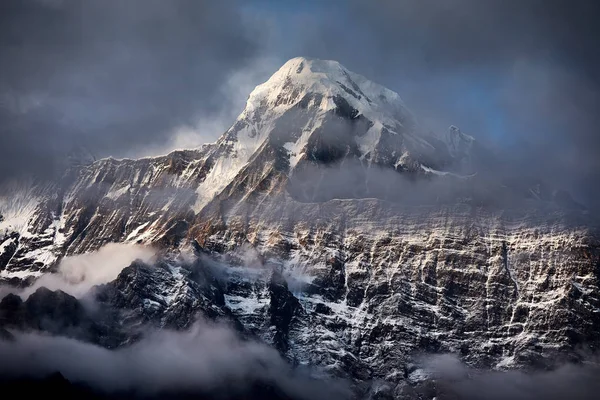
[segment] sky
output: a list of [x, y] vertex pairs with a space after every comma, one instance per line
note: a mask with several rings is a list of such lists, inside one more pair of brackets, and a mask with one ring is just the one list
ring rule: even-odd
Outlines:
[[196, 0], [103, 0], [6, 0], [0, 3], [0, 154], [0, 181], [29, 171], [40, 175], [56, 170], [70, 150], [83, 146], [97, 156], [134, 157], [165, 153], [175, 148], [192, 147], [215, 140], [236, 119], [253, 87], [264, 81], [289, 58], [303, 56], [337, 60], [349, 69], [397, 91], [424, 126], [439, 132], [453, 124], [504, 155], [507, 168], [538, 174], [572, 191], [578, 199], [589, 204], [595, 201], [600, 180], [600, 100], [600, 49], [597, 42], [600, 5], [597, 1], [528, 0], [516, 1], [488, 0], [312, 0], [302, 1], [280, 0], [211, 1]]

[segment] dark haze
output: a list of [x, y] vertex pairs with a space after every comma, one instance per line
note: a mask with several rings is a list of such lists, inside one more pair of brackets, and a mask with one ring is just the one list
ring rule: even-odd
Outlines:
[[439, 393], [437, 399], [442, 400], [508, 400], [560, 400], [564, 399], [581, 400], [592, 400], [597, 398], [600, 387], [600, 383], [597, 378], [600, 371], [600, 366], [597, 359], [588, 357], [588, 361], [580, 364], [565, 364], [552, 370], [527, 373], [520, 371], [488, 371], [469, 368], [452, 355], [445, 354], [426, 358], [424, 363], [427, 371], [437, 379]]
[[150, 145], [163, 145], [168, 142], [173, 129], [183, 124], [192, 124], [199, 114], [213, 112], [221, 106], [219, 87], [229, 74], [252, 60], [257, 54], [260, 35], [245, 23], [232, 1], [156, 0], [101, 1], [53, 0], [7, 0], [0, 3], [0, 175], [0, 179], [24, 172], [47, 173], [59, 167], [66, 154], [82, 145], [98, 156], [128, 156]]
[[156, 331], [147, 326], [144, 338], [130, 346], [115, 350], [110, 350], [88, 343], [69, 338], [32, 333], [14, 335], [14, 340], [0, 341], [0, 378], [43, 378], [58, 371], [72, 383], [85, 384], [98, 391], [109, 395], [122, 394], [143, 398], [155, 396], [160, 399], [163, 394], [207, 393], [206, 398], [232, 399], [249, 398], [253, 385], [259, 383], [273, 387], [281, 398], [315, 400], [340, 400], [349, 398], [349, 388], [346, 382], [339, 380], [322, 381], [310, 377], [307, 371], [293, 370], [275, 349], [257, 341], [240, 339], [235, 330], [227, 326], [200, 320], [188, 332]]

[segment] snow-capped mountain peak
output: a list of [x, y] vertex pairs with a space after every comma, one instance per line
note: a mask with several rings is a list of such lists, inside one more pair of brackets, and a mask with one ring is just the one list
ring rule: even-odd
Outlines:
[[312, 59], [301, 57], [297, 57], [288, 61], [268, 80], [259, 86], [251, 93], [247, 105], [248, 112], [260, 108], [266, 104], [276, 109], [284, 109], [298, 103], [309, 93], [318, 93], [324, 96], [317, 106], [323, 111], [332, 110], [337, 106], [331, 99], [337, 96], [341, 96], [354, 108], [361, 114], [376, 119], [391, 117], [398, 113], [408, 113], [398, 94], [384, 87], [348, 70], [337, 61]]
[[[374, 165], [397, 171], [431, 175], [435, 170], [441, 177], [455, 160], [453, 148], [458, 144], [445, 142], [454, 137], [440, 135], [435, 137], [421, 128], [398, 94], [349, 70], [336, 61], [297, 57], [288, 61], [265, 82], [257, 86], [249, 96], [245, 108], [233, 124], [214, 145], [205, 151], [210, 168], [203, 169], [201, 182], [196, 190], [198, 196], [194, 210], [199, 211], [230, 184], [242, 170], [254, 170], [256, 175], [267, 173], [265, 168], [277, 168], [280, 173], [291, 176], [306, 163], [333, 164], [346, 160]], [[462, 151], [459, 158], [465, 158]], [[252, 166], [253, 159], [258, 161]]]
[[[218, 142], [220, 146], [225, 146], [236, 159], [234, 167], [241, 168], [265, 142], [285, 148], [289, 155], [288, 163], [291, 172], [301, 160], [316, 154], [337, 152], [350, 154], [358, 158], [396, 168], [406, 168], [402, 161], [410, 158], [415, 170], [423, 171], [413, 159], [423, 155], [424, 167], [438, 168], [446, 162], [441, 155], [440, 143], [431, 142], [412, 114], [407, 108], [398, 94], [357, 74], [350, 71], [336, 61], [297, 57], [288, 61], [264, 83], [256, 87], [249, 97], [245, 108], [235, 123]], [[439, 159], [438, 163], [431, 164], [432, 159]]]
[[[0, 338], [5, 329], [51, 329], [63, 326], [69, 333], [90, 331], [97, 342], [111, 347], [134, 338], [122, 335], [121, 328], [140, 333], [141, 322], [163, 327], [188, 328], [197, 312], [211, 318], [232, 317], [244, 331], [273, 345], [297, 365], [316, 365], [362, 385], [377, 381], [390, 390], [383, 398], [413, 398], [401, 391], [426, 379], [426, 373], [415, 365], [414, 352], [457, 353], [470, 363], [501, 368], [544, 364], [586, 344], [595, 349], [600, 341], [598, 266], [600, 247], [596, 217], [578, 209], [567, 195], [527, 181], [510, 184], [480, 170], [475, 179], [458, 174], [453, 166], [474, 164], [485, 154], [472, 138], [454, 127], [436, 138], [420, 128], [397, 94], [347, 70], [337, 62], [294, 58], [253, 91], [235, 124], [216, 142], [195, 150], [179, 150], [164, 156], [122, 160], [76, 157], [58, 183], [21, 182], [0, 188], [0, 283], [23, 287], [51, 271], [60, 270], [69, 257], [97, 251], [108, 243], [152, 245], [158, 249], [162, 259], [152, 268], [136, 261], [95, 292], [98, 305], [109, 311], [99, 325], [80, 325], [86, 314], [68, 318], [79, 308], [77, 299], [43, 289], [24, 302], [12, 295], [0, 303]], [[69, 261], [76, 265], [92, 263], [79, 258]]]

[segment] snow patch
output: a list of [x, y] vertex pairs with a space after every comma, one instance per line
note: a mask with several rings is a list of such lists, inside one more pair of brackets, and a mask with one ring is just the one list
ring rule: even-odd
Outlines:
[[12, 182], [8, 184], [0, 190], [1, 193], [6, 193], [6, 195], [0, 195], [0, 214], [3, 218], [0, 222], [0, 233], [10, 231], [18, 232], [22, 236], [29, 236], [28, 230], [30, 221], [34, 216], [37, 208], [41, 200], [36, 193], [33, 181], [25, 180], [22, 182]]
[[108, 198], [109, 198], [113, 200], [116, 200], [123, 195], [129, 192], [131, 186], [127, 185], [117, 189], [110, 188], [112, 189], [104, 196]]

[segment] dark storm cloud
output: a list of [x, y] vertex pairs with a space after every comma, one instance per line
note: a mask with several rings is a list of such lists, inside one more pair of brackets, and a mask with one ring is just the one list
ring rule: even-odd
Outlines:
[[[581, 72], [596, 73], [590, 66], [589, 61], [598, 61], [598, 54], [588, 53], [596, 44], [595, 16], [600, 8], [596, 2], [581, 0], [567, 6], [563, 0], [527, 0], [520, 2], [511, 2], [492, 0], [480, 2], [471, 0], [451, 0], [442, 2], [434, 0], [412, 1], [377, 0], [373, 2], [354, 1], [349, 15], [359, 27], [369, 26], [363, 33], [369, 36], [373, 47], [366, 51], [388, 52], [388, 60], [404, 60], [403, 70], [413, 74], [428, 75], [432, 72], [439, 71], [470, 69], [474, 67], [488, 66], [499, 69], [512, 66], [517, 58], [557, 60], [566, 65], [582, 68]], [[398, 64], [387, 67], [397, 70]]]
[[0, 4], [0, 170], [0, 179], [21, 172], [49, 172], [64, 156], [64, 152], [82, 144], [97, 155], [124, 156], [151, 145], [159, 146], [169, 140], [173, 129], [181, 125], [192, 124], [199, 114], [217, 110], [223, 101], [219, 88], [231, 73], [255, 58], [259, 51], [260, 34], [248, 25], [233, 1], [155, 0], [104, 1], [46, 0], [7, 0]]
[[572, 190], [582, 200], [593, 203], [597, 193], [597, 184], [600, 180], [600, 97], [600, 51], [598, 46], [600, 2], [584, 0], [568, 2], [559, 0], [489, 1], [463, 0], [435, 1], [383, 0], [369, 1], [355, 0], [343, 7], [331, 6], [321, 15], [306, 14], [297, 19], [296, 29], [301, 41], [299, 51], [309, 56], [336, 59], [348, 67], [399, 92], [409, 106], [424, 123], [438, 131], [454, 123], [482, 141], [503, 148], [504, 168], [512, 168], [514, 173], [539, 175], [556, 184]]

